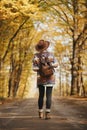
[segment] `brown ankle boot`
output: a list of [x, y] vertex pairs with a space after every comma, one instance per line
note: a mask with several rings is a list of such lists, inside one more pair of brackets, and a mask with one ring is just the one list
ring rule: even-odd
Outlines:
[[39, 118], [43, 119], [44, 115], [43, 116], [43, 112], [39, 112]]
[[45, 119], [51, 119], [50, 112], [46, 112], [45, 115]]

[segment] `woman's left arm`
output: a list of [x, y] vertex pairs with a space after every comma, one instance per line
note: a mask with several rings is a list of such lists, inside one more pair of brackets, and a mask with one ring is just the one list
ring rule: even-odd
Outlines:
[[56, 68], [57, 66], [58, 68], [58, 62], [56, 58], [54, 56], [53, 60], [54, 59], [52, 63], [51, 62], [52, 67]]
[[50, 55], [48, 57], [49, 62], [52, 67], [54, 68], [58, 67], [58, 61], [57, 60], [54, 56], [54, 55], [50, 53]]

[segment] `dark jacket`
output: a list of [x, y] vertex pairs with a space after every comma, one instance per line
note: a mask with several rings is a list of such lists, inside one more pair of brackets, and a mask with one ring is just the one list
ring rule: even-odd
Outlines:
[[[38, 53], [34, 54], [33, 63], [33, 70], [37, 72], [37, 85], [51, 85], [55, 84], [55, 75], [54, 74], [48, 77], [44, 77], [40, 75], [39, 67], [40, 63], [40, 55], [45, 55], [43, 56], [48, 57], [49, 62], [50, 62], [52, 67], [55, 68], [56, 68], [58, 64], [57, 65], [57, 61], [52, 53], [45, 51], [41, 52], [43, 53]], [[44, 62], [44, 61], [43, 60], [43, 62]]]

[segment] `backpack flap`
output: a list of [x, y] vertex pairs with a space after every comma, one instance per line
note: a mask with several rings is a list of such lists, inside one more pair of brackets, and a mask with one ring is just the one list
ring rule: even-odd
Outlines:
[[53, 76], [53, 68], [47, 64], [47, 65], [42, 64], [41, 66], [41, 70], [39, 71], [41, 71], [41, 75], [47, 77], [51, 76], [52, 74]]

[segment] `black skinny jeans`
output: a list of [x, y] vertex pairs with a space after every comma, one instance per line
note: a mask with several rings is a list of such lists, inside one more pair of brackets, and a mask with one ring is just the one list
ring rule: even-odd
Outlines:
[[[38, 86], [39, 90], [39, 94], [38, 105], [39, 109], [43, 109], [44, 98], [45, 92], [45, 86], [41, 85]], [[51, 108], [51, 104], [52, 92], [52, 88], [54, 87], [52, 87], [48, 86], [50, 87], [46, 87], [46, 109], [50, 109]]]

